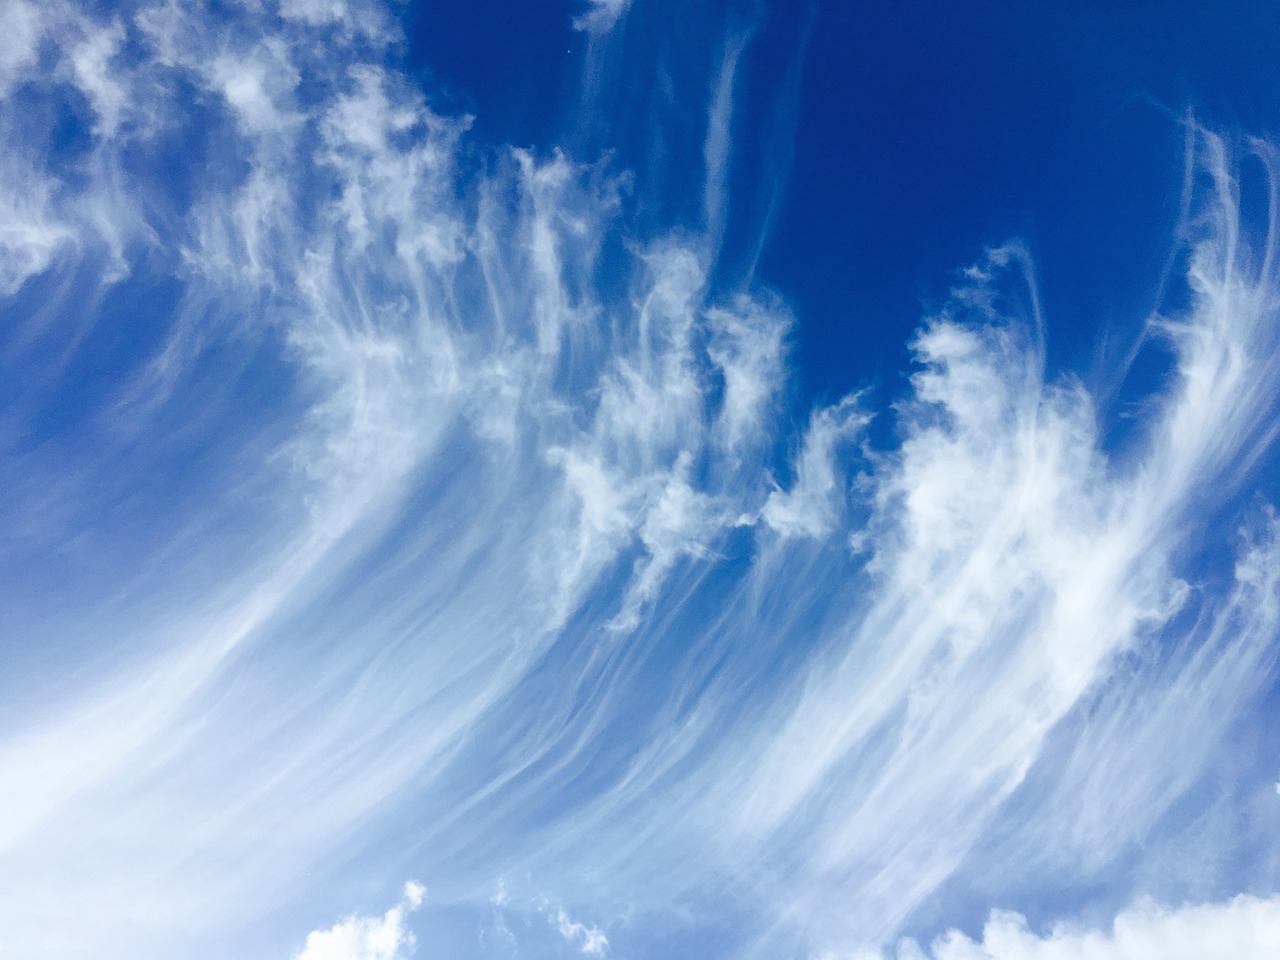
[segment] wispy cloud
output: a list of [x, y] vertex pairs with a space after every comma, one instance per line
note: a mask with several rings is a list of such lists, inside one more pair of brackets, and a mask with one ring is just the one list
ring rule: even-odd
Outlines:
[[751, 36], [750, 32], [728, 37], [712, 86], [707, 118], [707, 130], [703, 146], [705, 169], [705, 180], [703, 192], [703, 211], [705, 227], [713, 242], [719, 243], [725, 224], [728, 174], [731, 157], [733, 111], [736, 100], [735, 89], [739, 61]]
[[587, 0], [588, 9], [573, 20], [574, 29], [593, 34], [606, 33], [614, 28], [626, 13], [632, 0]]
[[[0, 292], [15, 321], [0, 340], [3, 371], [27, 391], [3, 424], [5, 605], [17, 627], [0, 719], [0, 923], [21, 952], [73, 956], [222, 955], [228, 938], [323, 890], [329, 902], [370, 878], [424, 876], [440, 903], [485, 905], [497, 878], [521, 876], [574, 914], [510, 894], [546, 935], [597, 957], [628, 933], [613, 918], [704, 908], [746, 914], [760, 952], [782, 942], [813, 952], [892, 940], [945, 883], [998, 862], [1047, 864], [1083, 877], [1145, 837], [1227, 747], [1233, 720], [1270, 687], [1280, 610], [1276, 520], [1266, 506], [1240, 506], [1274, 439], [1280, 378], [1274, 228], [1241, 220], [1237, 166], [1225, 140], [1194, 130], [1198, 168], [1185, 305], [1151, 325], [1170, 367], [1118, 449], [1103, 442], [1097, 399], [1073, 376], [1048, 372], [1031, 255], [1018, 243], [992, 249], [912, 338], [912, 379], [891, 404], [870, 387], [807, 411], [789, 407], [789, 343], [798, 322], [774, 291], [716, 282], [716, 237], [730, 204], [731, 120], [743, 41], [729, 44], [718, 70], [693, 194], [705, 231], [641, 228], [627, 174], [605, 159], [484, 145], [396, 68], [393, 18], [379, 6], [298, 0], [274, 9], [139, 4], [112, 15], [18, 3], [0, 50], [0, 81], [50, 110], [0, 104], [0, 130], [17, 146], [0, 164]], [[354, 916], [307, 938], [304, 959], [406, 957], [419, 886], [383, 916]], [[998, 914], [981, 945], [952, 936], [940, 957], [1033, 956], [1045, 941]], [[84, 131], [67, 156], [41, 122], [58, 107]], [[596, 2], [577, 24], [595, 35], [614, 27], [627, 4]], [[1206, 929], [1272, 908], [1244, 899], [1204, 913]], [[1131, 943], [1147, 919], [1124, 913], [1113, 941]], [[1195, 564], [1202, 540], [1235, 560]]]
[[601, 957], [607, 953], [609, 945], [608, 939], [600, 929], [573, 920], [561, 907], [555, 912], [554, 921], [557, 930], [564, 940], [579, 949], [581, 953], [588, 956]]

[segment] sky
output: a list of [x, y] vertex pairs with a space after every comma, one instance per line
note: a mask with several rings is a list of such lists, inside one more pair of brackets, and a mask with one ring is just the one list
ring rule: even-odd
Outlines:
[[774, 0], [195, 0], [0, 0], [0, 874], [0, 956], [103, 960], [557, 960], [1109, 960], [1280, 956], [1280, 262], [1279, 13], [1262, 4], [781, 3]]

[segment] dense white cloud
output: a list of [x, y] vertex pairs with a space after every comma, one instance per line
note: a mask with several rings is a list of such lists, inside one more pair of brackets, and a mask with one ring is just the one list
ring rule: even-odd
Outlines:
[[1141, 904], [1118, 915], [1110, 930], [1089, 929], [1078, 925], [1059, 923], [1043, 934], [1034, 933], [1020, 914], [994, 911], [985, 925], [980, 942], [954, 931], [939, 939], [927, 953], [910, 943], [898, 948], [897, 960], [1102, 960], [1203, 960], [1220, 957], [1235, 960], [1268, 960], [1280, 954], [1280, 900], [1240, 896], [1226, 903], [1165, 908], [1153, 903]]
[[407, 916], [421, 905], [426, 889], [412, 881], [405, 886], [403, 899], [380, 917], [350, 916], [331, 928], [310, 933], [302, 950], [295, 955], [295, 960], [404, 960], [413, 954], [417, 939], [407, 925]]

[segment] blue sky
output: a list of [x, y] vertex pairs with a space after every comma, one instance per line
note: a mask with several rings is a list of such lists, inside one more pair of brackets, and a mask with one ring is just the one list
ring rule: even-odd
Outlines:
[[374, 0], [88, 4], [7, 0], [0, 49], [0, 646], [0, 939], [12, 957], [349, 959], [675, 957], [936, 960], [1272, 957], [1280, 950], [1280, 528], [1275, 517], [1280, 360], [1275, 49], [1280, 21], [1262, 5], [1027, 5], [693, 3], [623, 0], [383, 4]]

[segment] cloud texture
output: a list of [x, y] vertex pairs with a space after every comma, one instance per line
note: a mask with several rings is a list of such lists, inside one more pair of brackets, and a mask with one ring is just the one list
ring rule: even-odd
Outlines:
[[[286, 955], [322, 906], [339, 917], [375, 890], [421, 875], [440, 904], [483, 906], [501, 881], [513, 908], [550, 916], [565, 948], [599, 956], [627, 929], [741, 922], [746, 952], [850, 950], [893, 942], [944, 896], [994, 872], [1053, 871], [1085, 885], [1141, 844], [1160, 847], [1170, 813], [1186, 801], [1228, 817], [1274, 769], [1206, 799], [1196, 792], [1233, 757], [1232, 730], [1273, 685], [1280, 611], [1280, 538], [1257, 477], [1272, 460], [1280, 386], [1280, 288], [1274, 195], [1261, 224], [1241, 217], [1241, 165], [1276, 162], [1265, 144], [1243, 149], [1191, 124], [1183, 289], [1144, 334], [1163, 369], [1119, 440], [1083, 380], [1048, 368], [1033, 260], [1019, 243], [990, 248], [913, 335], [911, 379], [891, 403], [870, 389], [795, 411], [788, 351], [798, 320], [777, 293], [717, 272], [729, 194], [735, 72], [749, 35], [726, 43], [708, 81], [697, 221], [649, 229], [637, 212], [634, 176], [605, 157], [486, 145], [398, 69], [394, 13], [373, 3], [134, 4], [109, 13], [9, 0], [0, 52], [0, 134], [15, 147], [0, 162], [4, 503], [0, 507], [7, 670], [0, 682], [0, 920], [17, 956], [217, 956], [250, 942]], [[1172, 913], [1120, 913], [1113, 934], [1031, 934], [1012, 914], [994, 913], [980, 943], [955, 934], [933, 947], [936, 959], [1129, 956], [1194, 929], [1257, 956], [1275, 932], [1273, 901], [1246, 898]], [[355, 916], [307, 937], [302, 959], [407, 957], [420, 889], [380, 918]], [[618, 27], [627, 4], [595, 1], [577, 25], [593, 35]], [[1207, 902], [1237, 893], [1209, 877], [1191, 895]]]
[[1061, 924], [1042, 937], [1029, 930], [1025, 919], [1016, 913], [994, 912], [983, 929], [982, 941], [976, 942], [954, 931], [936, 942], [927, 955], [910, 941], [897, 949], [900, 960], [931, 957], [935, 960], [1137, 960], [1155, 956], [1181, 960], [1209, 957], [1237, 957], [1243, 960], [1272, 957], [1280, 947], [1280, 903], [1242, 896], [1220, 905], [1189, 906], [1172, 910], [1149, 904], [1118, 914], [1111, 931], [1084, 930]]
[[425, 890], [419, 885], [411, 882], [406, 885], [403, 900], [380, 917], [351, 916], [330, 929], [309, 933], [304, 947], [294, 960], [398, 960], [413, 955], [416, 939], [406, 926], [406, 914], [415, 910], [421, 905]]

